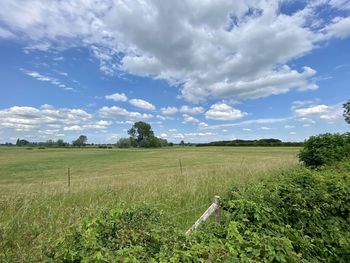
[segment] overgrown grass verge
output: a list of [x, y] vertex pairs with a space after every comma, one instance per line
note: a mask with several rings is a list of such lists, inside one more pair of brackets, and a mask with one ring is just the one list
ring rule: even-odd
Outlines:
[[209, 222], [189, 237], [184, 236], [182, 229], [162, 217], [162, 213], [147, 207], [114, 209], [86, 219], [77, 227], [72, 228], [69, 233], [58, 240], [55, 246], [47, 256], [49, 260], [72, 262], [86, 261], [109, 262], [316, 262], [347, 262], [350, 257], [350, 161], [346, 160], [336, 165], [312, 170], [301, 168], [286, 172], [279, 176], [260, 183], [253, 183], [248, 186], [234, 187], [222, 201], [224, 216], [222, 224], [218, 225]]

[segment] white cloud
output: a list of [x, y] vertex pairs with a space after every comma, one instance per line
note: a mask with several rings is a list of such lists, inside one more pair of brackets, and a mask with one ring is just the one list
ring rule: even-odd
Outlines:
[[198, 123], [199, 121], [199, 120], [187, 114], [183, 114], [182, 117], [183, 115], [183, 122], [184, 124], [189, 123]]
[[326, 32], [325, 38], [330, 38], [335, 37], [339, 38], [344, 39], [350, 36], [350, 17], [337, 17], [333, 19], [333, 23], [332, 23], [325, 27], [324, 31]]
[[65, 90], [74, 91], [74, 89], [70, 87], [68, 87], [56, 78], [55, 78], [41, 74], [41, 73], [34, 71], [21, 70], [25, 73], [25, 74], [36, 79], [40, 81], [48, 82]]
[[17, 131], [21, 131], [44, 130], [44, 126], [49, 127], [54, 127], [58, 128], [62, 125], [77, 125], [82, 122], [89, 121], [92, 117], [92, 115], [81, 109], [58, 108], [58, 109], [46, 104], [38, 108], [22, 106], [15, 106], [6, 109], [0, 110], [0, 117], [1, 121], [0, 125], [0, 129], [8, 128]]
[[154, 105], [144, 100], [140, 99], [132, 99], [128, 101], [130, 102], [129, 103], [134, 106], [145, 110], [150, 110], [152, 111], [156, 109]]
[[182, 113], [189, 114], [199, 114], [203, 112], [204, 110], [204, 108], [202, 107], [192, 107], [192, 108], [186, 105], [183, 105], [180, 109], [179, 111]]
[[290, 135], [296, 135], [296, 132], [289, 132]]
[[288, 129], [292, 129], [296, 127], [293, 125], [285, 125], [284, 128]]
[[15, 38], [15, 35], [11, 32], [10, 31], [0, 27], [0, 38], [8, 39], [13, 38]]
[[348, 10], [349, 3], [344, 0], [320, 1], [308, 1], [304, 8], [291, 13], [283, 13], [282, 5], [288, 5], [289, 1], [256, 1], [252, 0], [238, 1], [165, 1], [75, 0], [42, 2], [37, 0], [3, 0], [1, 4], [0, 17], [2, 24], [2, 36], [14, 36], [20, 40], [30, 41], [27, 50], [38, 49], [46, 51], [52, 48], [68, 48], [74, 46], [89, 47], [92, 53], [100, 62], [100, 69], [107, 74], [128, 73], [166, 80], [171, 84], [179, 87], [182, 95], [187, 101], [197, 102], [210, 98], [234, 97], [251, 99], [284, 93], [293, 90], [317, 89], [317, 85], [310, 79], [317, 72], [309, 67], [300, 69], [287, 66], [291, 60], [301, 57], [319, 46], [320, 42], [334, 37], [343, 38], [350, 36], [350, 17], [335, 17], [331, 11], [325, 18], [319, 10], [331, 7]]
[[156, 117], [162, 120], [173, 120], [173, 118], [168, 116], [163, 116], [158, 114], [157, 116], [156, 114]]
[[204, 122], [201, 122], [198, 124], [199, 128], [204, 128], [208, 127], [208, 124]]
[[313, 106], [306, 108], [301, 108], [297, 109], [294, 111], [297, 117], [306, 117], [306, 116], [318, 114], [326, 112], [329, 110], [329, 107], [325, 105], [315, 105], [317, 106]]
[[258, 129], [262, 130], [272, 130], [270, 129], [272, 128], [263, 126]]
[[318, 118], [321, 120], [329, 121], [334, 120], [339, 120], [343, 118], [342, 114], [343, 112], [342, 103], [337, 103], [339, 104], [331, 105], [327, 105], [321, 104], [308, 107], [304, 108], [295, 109], [294, 112], [296, 118], [301, 121], [313, 124], [316, 122], [312, 119]]
[[107, 95], [104, 97], [108, 100], [120, 101], [124, 102], [128, 100], [127, 96], [123, 93], [113, 93], [115, 94]]
[[65, 131], [81, 131], [84, 129], [80, 126], [78, 125], [75, 125], [71, 126], [67, 126], [62, 129]]
[[149, 119], [153, 117], [153, 115], [151, 114], [144, 114], [137, 112], [131, 112], [123, 108], [122, 108], [115, 106], [110, 107], [104, 106], [98, 111], [100, 116], [103, 117], [108, 118], [123, 117], [134, 120], [141, 119]]
[[243, 112], [228, 105], [224, 103], [216, 103], [211, 106], [209, 110], [205, 113], [205, 117], [208, 119], [221, 120], [225, 121], [226, 120], [234, 120], [239, 119], [248, 114], [244, 112]]
[[249, 132], [253, 130], [249, 128], [244, 128], [241, 130], [246, 131], [248, 131]]
[[178, 112], [178, 109], [175, 107], [164, 107], [160, 109], [161, 113], [165, 115], [172, 115]]

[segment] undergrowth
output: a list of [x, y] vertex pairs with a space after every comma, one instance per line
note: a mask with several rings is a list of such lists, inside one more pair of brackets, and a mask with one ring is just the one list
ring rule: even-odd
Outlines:
[[223, 219], [221, 224], [207, 223], [190, 236], [185, 236], [179, 227], [163, 219], [161, 212], [146, 206], [114, 209], [86, 219], [78, 226], [73, 226], [68, 234], [60, 238], [47, 256], [48, 261], [69, 262], [229, 262], [347, 262], [350, 256], [350, 161], [346, 160], [336, 165], [311, 170], [302, 168], [284, 173], [274, 179], [245, 187], [232, 189], [222, 201]]

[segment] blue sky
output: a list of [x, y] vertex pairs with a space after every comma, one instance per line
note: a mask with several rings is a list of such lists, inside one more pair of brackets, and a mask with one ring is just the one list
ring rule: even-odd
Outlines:
[[151, 123], [156, 135], [173, 142], [204, 142], [218, 140], [272, 138], [277, 138], [287, 141], [301, 141], [312, 135], [327, 132], [347, 132], [349, 127], [342, 118], [342, 103], [350, 99], [349, 81], [350, 75], [350, 1], [343, 0], [319, 1], [164, 1], [77, 1], [3, 0], [0, 12], [0, 142], [13, 142], [18, 138], [39, 141], [62, 139], [69, 142], [82, 134], [87, 135], [89, 142], [102, 143], [114, 143], [121, 137], [125, 137], [133, 122], [141, 120]]

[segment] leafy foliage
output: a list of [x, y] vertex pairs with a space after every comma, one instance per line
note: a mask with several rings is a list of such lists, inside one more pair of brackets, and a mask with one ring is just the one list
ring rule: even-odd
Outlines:
[[343, 114], [344, 117], [346, 122], [349, 124], [350, 124], [350, 99], [349, 101], [343, 104], [344, 111]]
[[327, 133], [316, 136], [312, 136], [307, 140], [305, 141], [304, 146], [299, 155], [300, 161], [304, 162], [306, 166], [313, 167], [317, 167], [326, 164], [331, 164], [335, 162], [339, 161], [345, 158], [350, 155], [350, 134], [333, 134]]
[[283, 174], [273, 181], [252, 185], [242, 189], [235, 188], [222, 200], [223, 214], [223, 224], [208, 223], [188, 237], [184, 236], [182, 231], [162, 219], [161, 213], [147, 207], [116, 209], [86, 220], [77, 228], [72, 228], [69, 234], [58, 240], [56, 247], [49, 256], [53, 261], [78, 262], [84, 261], [107, 262], [346, 262], [350, 256], [350, 161], [346, 160], [334, 166], [311, 170], [303, 168]]
[[158, 147], [167, 146], [168, 144], [167, 140], [162, 139], [158, 138], [155, 136], [150, 124], [140, 121], [135, 123], [134, 124], [131, 129], [128, 130], [128, 134], [130, 135], [130, 146], [136, 147], [153, 148]]
[[85, 146], [85, 145], [87, 141], [87, 136], [83, 135], [80, 135], [78, 139], [74, 140], [72, 143], [73, 146], [79, 146], [77, 147]]

